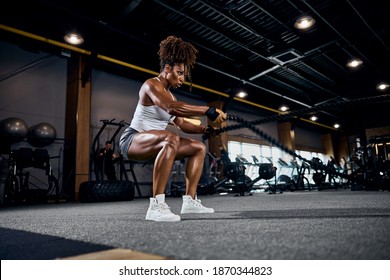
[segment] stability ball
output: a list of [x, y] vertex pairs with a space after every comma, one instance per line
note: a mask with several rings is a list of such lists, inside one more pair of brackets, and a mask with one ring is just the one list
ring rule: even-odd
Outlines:
[[56, 131], [54, 127], [50, 124], [45, 122], [43, 122], [30, 127], [28, 130], [27, 138], [27, 142], [30, 144], [35, 147], [42, 147], [47, 146], [54, 142], [56, 138]]
[[12, 144], [15, 143], [22, 141], [27, 135], [28, 133], [28, 127], [25, 121], [19, 118], [14, 117], [10, 117], [5, 119], [1, 121], [0, 126], [0, 136], [1, 142]]

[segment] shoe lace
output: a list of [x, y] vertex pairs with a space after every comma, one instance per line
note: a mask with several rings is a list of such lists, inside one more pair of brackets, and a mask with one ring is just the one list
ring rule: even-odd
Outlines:
[[164, 203], [160, 203], [158, 204], [158, 208], [161, 213], [171, 213], [170, 208], [165, 202]]
[[199, 207], [203, 207], [202, 203], [201, 205], [201, 200], [196, 198], [192, 200], [194, 202], [192, 203]]

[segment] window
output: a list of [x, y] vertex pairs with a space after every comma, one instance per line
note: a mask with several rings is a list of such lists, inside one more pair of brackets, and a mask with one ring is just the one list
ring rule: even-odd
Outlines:
[[[282, 151], [280, 148], [267, 145], [261, 145], [249, 143], [233, 141], [228, 141], [228, 147], [229, 157], [233, 163], [238, 155], [246, 159], [249, 163], [246, 167], [246, 175], [250, 177], [252, 180], [258, 177], [258, 169], [256, 165], [254, 165], [255, 161], [255, 157], [259, 163], [268, 163], [271, 161], [276, 168], [277, 166], [277, 176], [284, 174], [288, 176], [292, 176], [296, 171], [291, 164], [292, 156], [287, 153]], [[316, 152], [304, 151], [297, 150], [296, 153], [300, 156], [308, 160], [310, 160], [315, 157], [319, 158], [325, 165], [329, 159], [325, 154]], [[279, 163], [279, 159], [284, 160], [289, 166], [283, 166]], [[311, 184], [312, 178], [311, 174], [306, 174]], [[299, 167], [303, 162], [298, 158], [296, 158]], [[260, 180], [258, 184], [264, 184], [264, 180]]]
[[235, 160], [238, 155], [242, 155], [242, 146], [240, 142], [230, 141], [228, 143], [228, 147], [229, 157], [232, 162], [235, 162]]

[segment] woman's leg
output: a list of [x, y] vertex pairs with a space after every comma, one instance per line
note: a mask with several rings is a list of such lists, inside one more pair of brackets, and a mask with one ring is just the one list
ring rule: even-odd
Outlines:
[[202, 143], [198, 141], [192, 139], [180, 138], [180, 144], [177, 150], [176, 155], [176, 159], [188, 158], [187, 162], [186, 171], [186, 195], [190, 195], [190, 196], [195, 199], [197, 187], [203, 170], [204, 160], [206, 152], [206, 146]]
[[180, 139], [177, 134], [167, 131], [152, 130], [152, 131], [137, 133], [134, 137], [132, 143], [129, 148], [128, 153], [128, 157], [132, 160], [147, 160], [155, 158], [153, 176], [153, 197], [159, 194], [164, 194], [166, 186], [180, 143]]

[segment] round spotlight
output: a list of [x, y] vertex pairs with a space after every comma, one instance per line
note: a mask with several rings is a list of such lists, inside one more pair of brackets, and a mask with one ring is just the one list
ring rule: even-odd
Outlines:
[[302, 16], [295, 21], [294, 26], [296, 28], [302, 30], [306, 30], [310, 28], [314, 25], [316, 21], [310, 16], [304, 15], [306, 16]]
[[347, 62], [346, 66], [350, 68], [355, 68], [361, 65], [363, 62], [362, 60], [355, 58], [356, 59], [351, 59], [351, 60]]
[[279, 111], [284, 112], [288, 111], [289, 109], [289, 107], [285, 105], [283, 105], [279, 107]]
[[244, 91], [240, 91], [235, 95], [240, 98], [244, 98], [247, 97], [248, 94]]
[[377, 85], [376, 89], [380, 91], [384, 91], [390, 87], [390, 85], [386, 83], [381, 83]]
[[340, 124], [336, 123], [332, 126], [337, 129], [340, 128]]
[[83, 37], [79, 34], [72, 32], [73, 33], [68, 33], [68, 34], [64, 36], [64, 40], [68, 43], [74, 45], [79, 45], [83, 43], [84, 41]]
[[311, 117], [310, 115], [310, 120], [314, 122], [318, 120], [318, 117], [314, 115], [312, 115]]

